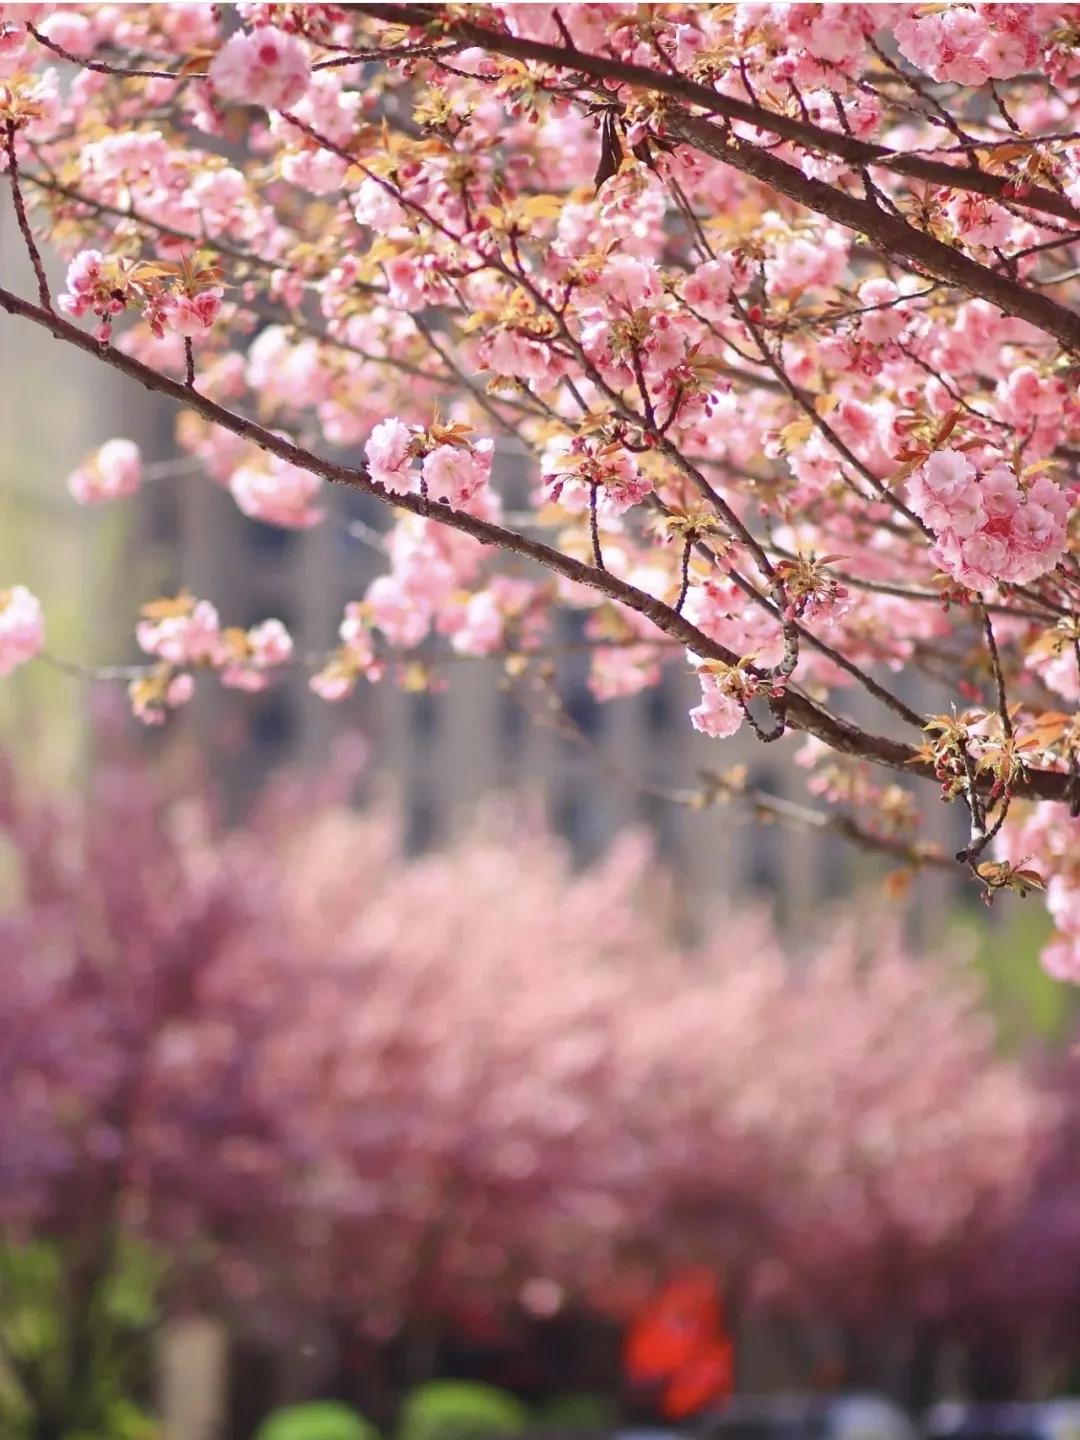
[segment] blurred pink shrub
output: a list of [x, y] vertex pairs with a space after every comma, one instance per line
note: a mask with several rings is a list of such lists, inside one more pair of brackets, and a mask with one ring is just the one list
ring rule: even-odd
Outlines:
[[92, 1234], [113, 1223], [167, 1241], [179, 1274], [235, 1297], [269, 1292], [334, 1309], [384, 1336], [413, 1314], [441, 1313], [468, 1296], [506, 1302], [568, 1295], [617, 1313], [632, 1301], [633, 1267], [700, 1259], [719, 1267], [744, 1301], [863, 1319], [946, 1317], [963, 1307], [980, 1269], [1015, 1229], [1061, 1113], [1061, 1099], [997, 1053], [974, 986], [951, 968], [909, 957], [888, 924], [837, 916], [805, 952], [788, 956], [763, 912], [747, 909], [715, 918], [704, 946], [682, 950], [669, 938], [663, 879], [644, 840], [626, 835], [595, 868], [575, 876], [562, 846], [542, 828], [496, 808], [445, 853], [407, 859], [392, 816], [346, 809], [327, 785], [281, 785], [242, 828], [224, 827], [204, 794], [171, 799], [134, 768], [103, 768], [81, 807], [27, 798], [6, 771], [0, 783], [0, 822], [7, 844], [0, 950], [0, 1218], [16, 1233]]

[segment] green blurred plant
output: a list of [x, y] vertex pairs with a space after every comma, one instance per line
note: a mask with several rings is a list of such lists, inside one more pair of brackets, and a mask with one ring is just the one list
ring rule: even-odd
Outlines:
[[531, 1421], [528, 1409], [512, 1395], [482, 1383], [457, 1381], [434, 1381], [416, 1387], [406, 1398], [402, 1407], [398, 1428], [398, 1440], [485, 1440], [489, 1437], [516, 1434], [526, 1429]]
[[381, 1440], [380, 1433], [373, 1425], [346, 1405], [331, 1401], [316, 1401], [289, 1407], [274, 1412], [261, 1426], [256, 1440]]
[[157, 1299], [163, 1274], [160, 1261], [147, 1247], [129, 1238], [119, 1236], [96, 1262], [80, 1262], [53, 1241], [0, 1244], [0, 1426], [5, 1440], [154, 1440], [160, 1430], [135, 1399], [143, 1377], [148, 1337], [158, 1317]]
[[976, 968], [982, 979], [988, 1009], [994, 1021], [1004, 1051], [1017, 1054], [1033, 1045], [1059, 1046], [1073, 1036], [1080, 1009], [1080, 992], [1050, 977], [1037, 961], [1052, 925], [1042, 906], [1015, 904], [995, 912], [994, 923], [987, 924], [984, 914], [956, 913], [949, 930], [970, 948]]
[[542, 1406], [537, 1417], [544, 1426], [562, 1429], [607, 1429], [616, 1427], [618, 1419], [618, 1407], [612, 1397], [600, 1394], [582, 1393], [574, 1393], [555, 1397]]

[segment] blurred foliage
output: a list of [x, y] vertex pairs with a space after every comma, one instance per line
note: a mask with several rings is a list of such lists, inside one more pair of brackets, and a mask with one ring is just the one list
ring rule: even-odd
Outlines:
[[1051, 978], [1040, 965], [1038, 956], [1053, 927], [1043, 906], [1015, 900], [996, 906], [988, 918], [985, 909], [957, 912], [951, 921], [949, 938], [969, 949], [1005, 1052], [1018, 1053], [1035, 1045], [1063, 1046], [1075, 1034], [1080, 1012], [1080, 989]]
[[379, 1431], [372, 1425], [348, 1406], [335, 1401], [316, 1401], [280, 1409], [268, 1418], [258, 1431], [257, 1440], [380, 1440]]
[[531, 1420], [526, 1407], [512, 1395], [481, 1383], [452, 1381], [434, 1381], [417, 1387], [405, 1398], [398, 1427], [398, 1440], [484, 1440], [490, 1436], [516, 1434], [526, 1429]]
[[[0, 389], [0, 507], [0, 589], [23, 583], [41, 599], [45, 611], [47, 646], [52, 654], [71, 660], [113, 664], [128, 655], [134, 615], [128, 595], [136, 577], [129, 562], [131, 528], [138, 514], [132, 506], [79, 507], [66, 493], [66, 479], [84, 457], [116, 433], [151, 433], [161, 409], [154, 401], [133, 410], [125, 382], [38, 331], [19, 336], [16, 350], [7, 330], [0, 340], [4, 384]], [[0, 735], [29, 772], [52, 783], [82, 775], [90, 746], [91, 687], [37, 662], [6, 681], [0, 694]], [[15, 272], [23, 262], [15, 233], [0, 223], [0, 249]]]
[[140, 1440], [156, 1440], [158, 1427], [133, 1399], [140, 1385], [148, 1337], [158, 1318], [157, 1298], [163, 1274], [160, 1261], [145, 1245], [129, 1237], [116, 1237], [107, 1254], [78, 1262], [54, 1241], [0, 1244], [0, 1424], [5, 1440]]
[[[398, 1440], [480, 1440], [487, 1436], [515, 1434], [527, 1428], [531, 1418], [525, 1406], [510, 1394], [477, 1382], [446, 1380], [425, 1383], [404, 1400]], [[315, 1401], [276, 1410], [260, 1427], [256, 1440], [381, 1440], [378, 1429], [348, 1406], [334, 1401]], [[577, 1429], [602, 1428], [616, 1425], [619, 1410], [610, 1396], [580, 1393], [555, 1397], [540, 1408], [535, 1418], [542, 1426]]]
[[538, 1418], [544, 1426], [563, 1429], [616, 1429], [619, 1416], [618, 1407], [611, 1395], [576, 1393], [556, 1397], [546, 1403], [538, 1412]]

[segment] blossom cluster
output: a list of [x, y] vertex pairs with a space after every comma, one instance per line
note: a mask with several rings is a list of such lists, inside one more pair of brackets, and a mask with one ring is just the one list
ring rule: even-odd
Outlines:
[[209, 70], [210, 85], [222, 98], [276, 110], [289, 110], [303, 98], [311, 79], [310, 61], [306, 46], [300, 39], [271, 24], [264, 24], [249, 32], [242, 30], [236, 31], [214, 57]]
[[549, 499], [580, 510], [589, 502], [590, 491], [594, 493], [606, 511], [616, 516], [641, 503], [653, 489], [653, 483], [634, 462], [632, 456], [616, 443], [602, 443], [589, 436], [560, 437], [554, 439], [544, 452], [541, 464], [546, 494]]
[[133, 442], [125, 439], [113, 439], [104, 444], [69, 476], [67, 484], [69, 492], [76, 503], [83, 504], [116, 499], [136, 493], [140, 487], [142, 472], [140, 448]]
[[75, 319], [92, 312], [99, 320], [94, 336], [103, 343], [110, 341], [114, 319], [130, 306], [140, 306], [153, 334], [159, 338], [168, 330], [187, 339], [207, 332], [220, 317], [223, 293], [216, 269], [185, 263], [179, 267], [165, 262], [150, 264], [92, 250], [81, 250], [67, 267], [66, 290], [57, 298], [61, 308]]
[[377, 659], [371, 630], [366, 621], [366, 607], [360, 602], [349, 602], [338, 631], [341, 644], [309, 681], [310, 689], [322, 699], [331, 702], [341, 701], [354, 691], [358, 679], [364, 677], [374, 681], [381, 678], [382, 667]]
[[897, 25], [895, 35], [902, 54], [933, 79], [978, 86], [987, 81], [1012, 78], [1032, 66], [1038, 56], [1043, 25], [1034, 6], [1009, 4], [1000, 6], [947, 7], [935, 13], [906, 15]]
[[[494, 448], [491, 438], [472, 440], [467, 426], [434, 424], [423, 431], [411, 427], [399, 419], [390, 417], [374, 427], [365, 445], [365, 454], [371, 479], [393, 493], [423, 493], [454, 508], [466, 508], [490, 480]], [[419, 470], [414, 462], [421, 457]]]
[[223, 685], [251, 693], [266, 689], [276, 670], [292, 662], [293, 640], [280, 620], [268, 619], [247, 630], [222, 626], [216, 607], [185, 592], [174, 598], [155, 601], [145, 606], [135, 632], [140, 649], [162, 663], [147, 674], [132, 680], [129, 690], [133, 711], [144, 723], [160, 723], [168, 710], [179, 708], [191, 699], [194, 689], [193, 670], [216, 670]]
[[911, 479], [908, 489], [911, 508], [938, 536], [932, 555], [952, 577], [974, 591], [987, 591], [1005, 583], [1027, 583], [1054, 568], [1065, 549], [1070, 499], [1064, 490], [1045, 474], [1019, 477], [1010, 465], [1001, 462], [980, 473], [966, 455], [955, 449], [944, 449], [931, 455]]
[[[627, 1248], [722, 1269], [737, 1245], [746, 1306], [797, 1317], [807, 1312], [894, 1334], [896, 1313], [961, 1323], [1030, 1205], [1037, 1160], [1065, 1116], [1032, 1072], [998, 1051], [976, 987], [961, 968], [910, 954], [880, 917], [831, 918], [801, 940], [798, 966], [763, 910], [730, 905], [699, 948], [679, 948], [652, 900], [658, 865], [639, 837], [627, 837], [582, 873], [535, 817], [492, 811], [440, 854], [405, 855], [394, 815], [346, 808], [342, 799], [356, 768], [279, 785], [239, 829], [224, 825], [213, 797], [186, 790], [170, 803], [138, 765], [92, 773], [84, 808], [28, 796], [4, 770], [0, 832], [29, 882], [6, 895], [0, 949], [7, 982], [0, 990], [0, 1221], [17, 1232], [107, 1233], [116, 1217], [175, 1252], [179, 1278], [312, 1308], [349, 1298], [377, 1335], [430, 1321], [460, 1293], [512, 1307], [537, 1288], [621, 1320], [628, 1306]], [[1068, 1207], [1040, 1237], [1056, 1258], [1056, 1284], [1042, 1313], [1067, 1316], [1075, 1300], [1077, 1233]], [[996, 1299], [1013, 1320], [1030, 1293], [1022, 1282]], [[431, 1255], [424, 1294], [417, 1296], [416, 1255]]]
[[258, 456], [232, 469], [228, 479], [228, 487], [241, 511], [250, 517], [271, 525], [291, 529], [305, 529], [320, 522], [322, 511], [313, 503], [324, 487], [320, 477], [276, 455], [268, 454]]
[[997, 840], [997, 849], [1002, 859], [1012, 866], [1032, 867], [1045, 882], [1047, 907], [1055, 926], [1055, 933], [1043, 949], [1042, 962], [1047, 971], [1056, 978], [1080, 985], [1080, 817], [1072, 816], [1062, 807], [1043, 802], [1033, 805], [1025, 815], [1008, 820]]
[[0, 593], [0, 675], [6, 675], [38, 654], [44, 646], [44, 618], [40, 601], [25, 586], [17, 585]]

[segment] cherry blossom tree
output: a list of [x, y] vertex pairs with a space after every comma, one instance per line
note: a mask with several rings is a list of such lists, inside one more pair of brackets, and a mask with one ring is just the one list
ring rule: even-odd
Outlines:
[[[1070, 833], [1080, 804], [1076, 498], [1079, 182], [1075, 129], [1080, 13], [1074, 5], [450, 5], [5, 6], [0, 24], [0, 121], [11, 206], [33, 274], [30, 293], [0, 288], [8, 321], [34, 324], [177, 404], [177, 440], [250, 516], [291, 528], [320, 524], [325, 484], [345, 484], [388, 505], [387, 567], [346, 610], [336, 648], [302, 657], [279, 622], [235, 629], [204, 596], [150, 600], [136, 636], [149, 661], [131, 680], [135, 713], [152, 722], [189, 700], [196, 672], [254, 691], [286, 663], [310, 665], [312, 689], [329, 700], [452, 654], [507, 654], [528, 678], [566, 609], [582, 618], [598, 697], [631, 695], [688, 662], [701, 680], [689, 723], [719, 740], [747, 726], [763, 743], [803, 735], [833, 808], [818, 820], [913, 864], [966, 865], [987, 894], [1047, 886], [1058, 932], [1045, 960], [1060, 977], [1080, 977], [1080, 885]], [[969, 815], [969, 837], [954, 861], [911, 833], [918, 807], [897, 807], [889, 773], [934, 784]], [[85, 460], [70, 483], [82, 503], [128, 494], [139, 485], [139, 456], [120, 438]], [[8, 671], [42, 648], [44, 617], [15, 576], [0, 615], [0, 670]], [[926, 714], [901, 672], [931, 676], [943, 700]], [[511, 509], [501, 450], [525, 473], [528, 503]], [[68, 266], [55, 294], [43, 258], [58, 251]], [[1033, 829], [1012, 828], [1027, 803], [1040, 805]]]
[[642, 1260], [654, 1279], [682, 1263], [706, 1264], [721, 1274], [731, 1312], [832, 1320], [867, 1341], [959, 1326], [974, 1308], [1006, 1314], [1015, 1299], [1002, 1281], [1034, 1223], [1043, 1237], [1035, 1313], [1053, 1318], [1072, 1302], [1074, 1228], [1069, 1207], [1049, 1204], [1076, 1119], [1074, 1102], [998, 1055], [975, 988], [927, 959], [910, 959], [887, 927], [830, 920], [793, 964], [763, 912], [736, 911], [695, 951], [672, 945], [653, 857], [641, 837], [627, 836], [594, 869], [575, 876], [567, 852], [541, 828], [496, 810], [445, 853], [406, 861], [391, 818], [343, 808], [339, 781], [279, 785], [245, 827], [225, 828], [205, 796], [162, 790], [132, 767], [105, 767], [80, 808], [30, 800], [5, 773], [0, 818], [14, 868], [0, 930], [0, 1216], [7, 1242], [50, 1240], [62, 1247], [79, 1324], [94, 1324], [95, 1303], [131, 1241], [156, 1245], [169, 1260], [166, 1288], [229, 1312], [259, 1299], [318, 1314], [377, 1349], [398, 1336], [426, 1355], [464, 1307], [546, 1316], [570, 1304], [623, 1320], [639, 1299]]

